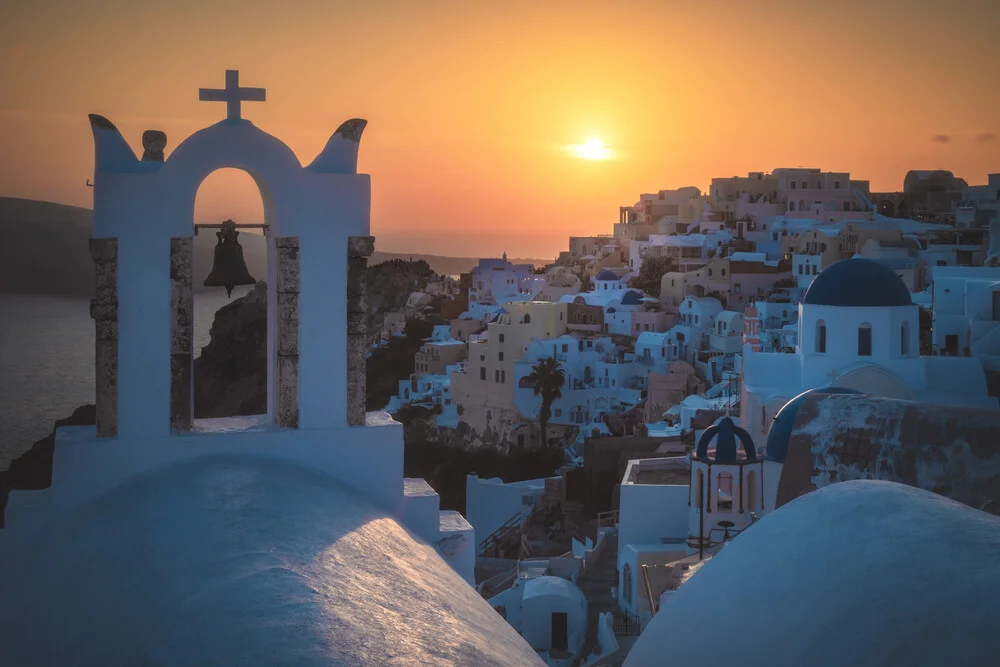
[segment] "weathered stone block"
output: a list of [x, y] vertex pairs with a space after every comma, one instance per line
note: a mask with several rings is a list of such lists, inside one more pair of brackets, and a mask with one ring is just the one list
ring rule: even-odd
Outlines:
[[366, 409], [366, 357], [368, 349], [368, 344], [364, 335], [349, 335], [347, 339], [347, 419], [349, 425], [364, 425]]
[[118, 321], [115, 319], [95, 319], [96, 329], [96, 335], [95, 337], [97, 341], [117, 341], [118, 337]]
[[98, 437], [115, 437], [117, 433], [117, 390], [118, 346], [117, 341], [97, 340], [95, 347], [95, 372], [96, 424]]
[[347, 318], [347, 333], [350, 335], [365, 335], [367, 331], [367, 316], [363, 313], [348, 313]]
[[292, 292], [297, 293], [300, 291], [300, 268], [299, 251], [297, 247], [294, 248], [286, 248], [278, 250], [277, 283], [276, 288], [278, 293], [288, 293]]
[[367, 295], [363, 292], [360, 293], [348, 294], [347, 299], [347, 313], [352, 314], [362, 314], [367, 313], [367, 305], [368, 307]]
[[190, 283], [185, 285], [176, 280], [172, 285], [171, 294], [171, 354], [191, 354], [193, 349], [193, 291]]
[[96, 297], [90, 302], [90, 314], [93, 320], [113, 320], [117, 321], [118, 317], [118, 305], [116, 300], [108, 303], [100, 303]]
[[298, 402], [297, 398], [298, 384], [298, 356], [286, 355], [279, 355], [277, 359], [277, 386], [275, 422], [281, 427], [298, 428]]
[[192, 354], [172, 354], [171, 359], [171, 399], [170, 419], [172, 432], [184, 432], [190, 430], [192, 423]]
[[90, 255], [95, 263], [109, 262], [113, 262], [117, 260], [117, 238], [89, 238], [89, 245]]
[[114, 295], [113, 299], [117, 300], [117, 262], [101, 262], [95, 264], [96, 286], [96, 298], [102, 302], [106, 302], [112, 299], [111, 295]]
[[283, 293], [279, 292], [277, 296], [277, 350], [279, 355], [298, 355], [299, 346], [299, 302], [297, 293]]
[[170, 278], [173, 280], [181, 281], [187, 284], [191, 283], [193, 274], [193, 239], [190, 237], [171, 238], [170, 263]]
[[374, 242], [375, 240], [373, 236], [352, 236], [348, 238], [348, 258], [366, 258], [372, 255], [374, 251]]
[[298, 249], [300, 246], [300, 241], [298, 237], [276, 237], [275, 244], [278, 249], [287, 248], [293, 248]]

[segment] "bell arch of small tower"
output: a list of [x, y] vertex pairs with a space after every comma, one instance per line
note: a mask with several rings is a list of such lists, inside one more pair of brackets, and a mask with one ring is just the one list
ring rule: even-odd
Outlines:
[[[262, 198], [268, 248], [268, 303], [269, 361], [268, 414], [277, 425], [319, 430], [365, 424], [364, 364], [366, 348], [364, 276], [374, 244], [370, 231], [370, 177], [357, 173], [358, 146], [366, 121], [352, 118], [339, 127], [313, 162], [305, 168], [287, 145], [240, 117], [240, 101], [264, 101], [264, 89], [239, 88], [237, 71], [227, 72], [225, 90], [202, 91], [202, 100], [227, 101], [229, 117], [190, 136], [165, 157], [166, 135], [150, 130], [142, 137], [146, 152], [140, 161], [113, 123], [100, 116], [90, 116], [95, 143], [93, 256], [97, 269], [97, 294], [91, 311], [97, 327], [96, 369], [99, 437], [160, 437], [192, 428], [193, 299], [192, 264], [195, 198], [203, 180], [224, 167], [243, 170], [256, 182]], [[301, 368], [297, 362], [300, 352], [308, 360]], [[300, 290], [300, 275], [308, 289]]]

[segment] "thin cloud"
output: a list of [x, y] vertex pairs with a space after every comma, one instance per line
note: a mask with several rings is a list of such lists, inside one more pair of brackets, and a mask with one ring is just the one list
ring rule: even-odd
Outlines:
[[985, 144], [991, 142], [995, 140], [997, 136], [995, 133], [989, 132], [983, 132], [975, 135], [975, 139], [978, 144]]
[[940, 134], [932, 136], [932, 142], [936, 143], [945, 144], [950, 143], [951, 139], [950, 135], [944, 134]]

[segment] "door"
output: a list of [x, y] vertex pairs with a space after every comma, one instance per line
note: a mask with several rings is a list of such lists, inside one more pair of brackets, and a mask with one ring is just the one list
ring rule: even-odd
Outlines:
[[558, 651], [564, 651], [568, 650], [568, 617], [566, 612], [553, 612], [551, 620], [552, 625], [551, 638], [552, 636], [551, 646], [551, 650]]
[[957, 356], [958, 350], [958, 336], [956, 335], [949, 334], [945, 336], [945, 342], [946, 356]]

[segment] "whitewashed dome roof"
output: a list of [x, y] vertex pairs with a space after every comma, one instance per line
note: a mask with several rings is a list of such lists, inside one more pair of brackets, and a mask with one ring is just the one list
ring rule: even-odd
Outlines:
[[911, 667], [915, 665], [996, 665], [1000, 647], [996, 624], [1000, 614], [1000, 572], [995, 559], [1000, 550], [1000, 518], [917, 488], [883, 481], [849, 481], [830, 485], [798, 498], [767, 515], [736, 537], [686, 582], [656, 614], [631, 651], [624, 666], [675, 665], [770, 667]]
[[317, 473], [277, 460], [227, 456], [181, 464], [151, 473], [57, 519], [36, 536], [0, 551], [0, 625], [3, 629], [3, 664], [46, 665], [385, 665], [400, 664], [541, 665], [536, 653], [430, 546], [413, 538], [393, 517], [360, 494]]

